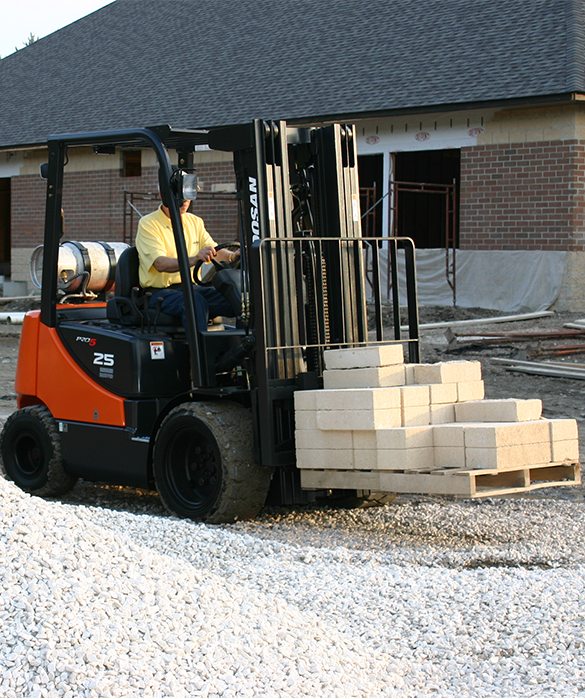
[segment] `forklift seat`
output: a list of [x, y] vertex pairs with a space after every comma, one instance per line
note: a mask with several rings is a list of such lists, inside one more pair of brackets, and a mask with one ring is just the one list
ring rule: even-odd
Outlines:
[[111, 322], [127, 326], [141, 327], [145, 326], [168, 327], [182, 327], [181, 319], [176, 316], [169, 315], [148, 307], [148, 297], [139, 284], [139, 259], [136, 247], [132, 246], [122, 252], [117, 263], [115, 275], [115, 296], [107, 302], [106, 315]]

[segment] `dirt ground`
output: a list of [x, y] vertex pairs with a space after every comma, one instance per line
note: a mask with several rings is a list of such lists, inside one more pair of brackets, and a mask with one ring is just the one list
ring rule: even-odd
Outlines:
[[[458, 341], [459, 346], [449, 349], [446, 334], [448, 328], [421, 330], [421, 359], [428, 362], [461, 359], [481, 361], [486, 398], [540, 398], [543, 403], [543, 416], [549, 418], [569, 417], [577, 419], [581, 438], [581, 459], [585, 453], [585, 381], [572, 378], [558, 378], [525, 374], [508, 370], [505, 365], [492, 362], [493, 358], [512, 358], [543, 362], [549, 361], [562, 362], [568, 365], [585, 362], [585, 354], [577, 353], [565, 356], [553, 356], [549, 351], [560, 346], [581, 345], [585, 351], [585, 337], [552, 340], [536, 338], [520, 342], [503, 342], [497, 344], [471, 345], [461, 336]], [[563, 330], [564, 324], [583, 318], [585, 314], [557, 313], [551, 316], [528, 320], [501, 323], [455, 326], [451, 329], [454, 333], [467, 335], [505, 331], [521, 332], [545, 330]], [[421, 308], [420, 323], [481, 318], [506, 314], [477, 309]]]
[[[430, 362], [458, 359], [472, 359], [481, 361], [487, 398], [540, 398], [543, 403], [543, 415], [548, 418], [565, 417], [578, 419], [581, 444], [581, 459], [585, 458], [585, 381], [574, 379], [543, 377], [513, 372], [490, 360], [495, 357], [524, 358], [534, 352], [569, 344], [585, 344], [585, 335], [580, 339], [543, 340], [535, 339], [524, 342], [479, 346], [462, 346], [451, 352], [445, 335], [447, 328], [434, 329], [420, 329], [421, 360]], [[0, 415], [6, 415], [15, 408], [14, 381], [21, 325], [0, 323]], [[454, 332], [468, 335], [511, 330], [516, 332], [558, 329], [562, 329], [564, 324], [585, 316], [585, 312], [581, 314], [557, 313], [551, 316], [536, 319], [510, 322], [453, 327]], [[443, 322], [491, 317], [506, 314], [482, 309], [467, 309], [436, 307], [420, 307], [420, 323]], [[575, 354], [563, 358], [541, 356], [538, 361], [562, 361], [568, 364], [585, 362], [585, 355]], [[24, 310], [35, 306], [35, 301], [0, 305], [0, 311]]]

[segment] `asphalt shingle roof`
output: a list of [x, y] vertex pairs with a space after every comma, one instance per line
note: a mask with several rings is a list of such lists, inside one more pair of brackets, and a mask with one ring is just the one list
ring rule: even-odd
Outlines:
[[581, 0], [410, 0], [119, 0], [0, 61], [0, 147], [42, 143], [49, 133], [170, 123], [177, 127], [199, 127], [248, 121], [255, 117], [292, 119], [389, 113], [394, 110], [420, 111], [431, 108], [585, 92], [585, 10]]

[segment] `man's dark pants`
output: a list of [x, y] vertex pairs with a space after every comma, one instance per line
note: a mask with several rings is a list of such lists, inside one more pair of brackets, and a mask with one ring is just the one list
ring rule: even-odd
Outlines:
[[[194, 301], [197, 328], [201, 331], [206, 331], [208, 327], [208, 319], [217, 316], [233, 317], [233, 312], [225, 297], [213, 287], [192, 286], [192, 290]], [[181, 288], [174, 287], [163, 289], [153, 289], [149, 304], [150, 308], [155, 308], [158, 297], [163, 299], [161, 309], [163, 313], [181, 318], [184, 326], [185, 322], [185, 308], [183, 292]]]

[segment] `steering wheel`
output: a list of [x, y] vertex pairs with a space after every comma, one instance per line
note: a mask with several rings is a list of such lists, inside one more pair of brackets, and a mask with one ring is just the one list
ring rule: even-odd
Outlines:
[[[198, 260], [194, 266], [192, 273], [193, 281], [200, 286], [212, 286], [212, 278], [214, 275], [204, 281], [200, 277], [200, 272], [203, 265], [209, 263], [205, 263], [201, 260]], [[217, 272], [226, 269], [238, 269], [240, 262], [240, 257], [238, 256], [237, 260], [230, 264], [226, 262], [218, 262], [214, 257], [209, 261], [215, 268]], [[240, 242], [223, 243], [215, 247], [215, 251], [217, 252], [223, 249], [232, 248], [240, 248]]]

